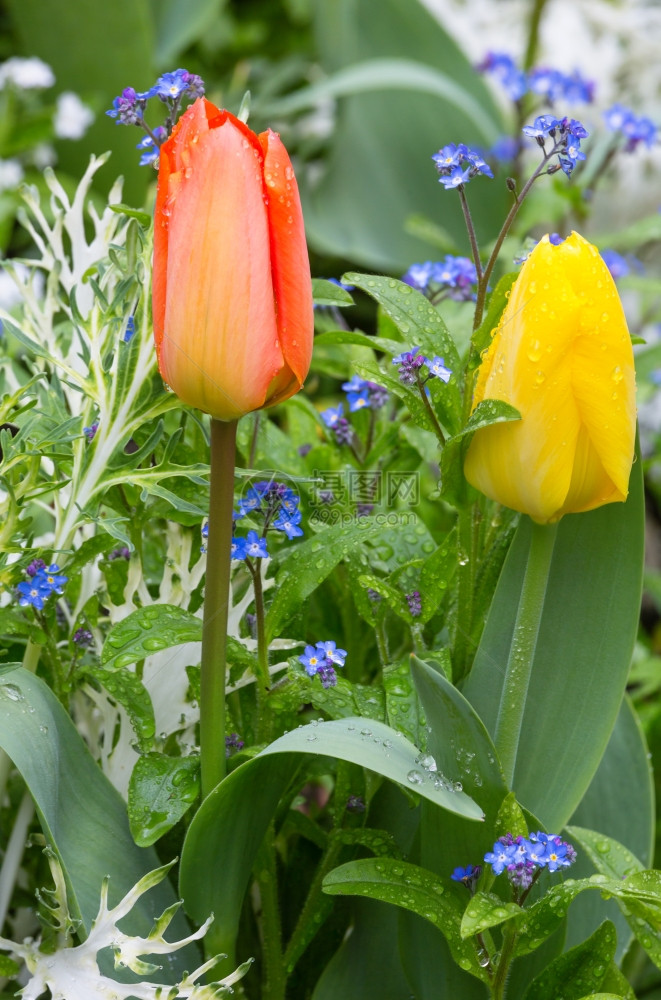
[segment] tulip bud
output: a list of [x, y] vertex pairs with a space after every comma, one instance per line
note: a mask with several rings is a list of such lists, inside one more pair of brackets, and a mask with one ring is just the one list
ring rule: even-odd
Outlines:
[[567, 513], [577, 513], [626, 499], [634, 449], [636, 415], [634, 363], [631, 341], [615, 284], [597, 249], [576, 233], [555, 246], [546, 235], [530, 254], [512, 288], [510, 298], [479, 370], [473, 406], [488, 398], [506, 401], [520, 411], [522, 420], [489, 425], [475, 432], [466, 456], [465, 473], [469, 482], [489, 497], [542, 523], [554, 522]]
[[299, 390], [307, 374], [312, 351], [313, 313], [310, 272], [298, 189], [287, 152], [276, 133], [269, 130], [257, 135], [233, 115], [200, 98], [186, 111], [161, 149], [155, 215], [153, 285], [153, 315], [158, 364], [162, 377], [182, 400], [225, 422], [286, 399]]

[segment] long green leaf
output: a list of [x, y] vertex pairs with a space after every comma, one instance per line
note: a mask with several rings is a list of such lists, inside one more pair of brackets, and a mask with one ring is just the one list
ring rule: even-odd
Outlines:
[[[0, 671], [0, 746], [12, 759], [33, 797], [45, 836], [60, 860], [67, 883], [69, 903], [73, 913], [81, 918], [84, 930], [88, 932], [98, 911], [102, 882], [105, 876], [110, 876], [110, 905], [115, 905], [144, 874], [159, 867], [160, 862], [154, 850], [137, 847], [130, 834], [125, 803], [94, 761], [70, 719], [50, 689], [38, 678], [19, 666], [10, 666]], [[156, 916], [176, 901], [171, 886], [166, 881], [141, 898], [129, 919], [132, 933], [147, 935]], [[175, 968], [181, 970], [199, 961], [195, 948], [187, 948], [175, 955]], [[181, 918], [176, 917], [173, 932], [188, 933]]]
[[[560, 523], [552, 559], [539, 634], [517, 752], [513, 786], [519, 801], [550, 830], [560, 829], [575, 810], [594, 776], [611, 734], [620, 707], [637, 628], [642, 581], [644, 516], [641, 463], [639, 459], [632, 469], [629, 498], [625, 504], [609, 504], [587, 514], [567, 515]], [[507, 696], [503, 689], [504, 667], [508, 659], [530, 541], [530, 521], [522, 519], [506, 559], [477, 655], [463, 691], [493, 736], [501, 700]], [[541, 778], [536, 761], [551, 761]]]
[[[573, 828], [578, 827], [599, 832], [594, 835], [602, 849], [596, 852], [599, 864], [591, 865], [588, 851], [580, 849], [577, 842], [578, 857], [571, 875], [576, 878], [587, 877], [595, 870], [623, 877], [625, 870], [609, 871], [601, 866], [608, 860], [608, 850], [603, 850], [612, 840], [604, 840], [602, 833], [622, 844], [639, 862], [638, 867], [647, 868], [652, 862], [655, 818], [650, 763], [642, 731], [629, 701], [625, 697], [607, 748], [596, 773], [578, 808], [573, 815], [567, 837], [573, 843]], [[606, 901], [594, 893], [584, 893], [572, 906], [568, 914], [567, 941], [569, 945], [577, 944], [588, 936], [606, 917], [613, 921], [618, 931], [617, 962], [621, 961], [631, 939], [631, 932], [623, 915], [614, 901]]]
[[459, 780], [463, 788], [480, 802], [486, 813], [487, 825], [494, 825], [497, 812], [507, 792], [506, 787], [493, 744], [482, 722], [469, 702], [441, 673], [412, 655], [411, 669], [415, 685], [430, 729], [429, 746], [439, 770], [454, 780]]
[[342, 97], [358, 93], [388, 90], [410, 90], [427, 93], [443, 99], [456, 107], [471, 124], [482, 133], [487, 141], [495, 142], [498, 136], [494, 121], [485, 111], [477, 100], [443, 71], [413, 60], [392, 58], [375, 58], [350, 66], [321, 81], [278, 100], [263, 109], [266, 114], [289, 114], [315, 106], [323, 99]]
[[323, 970], [314, 990], [312, 1000], [363, 1000], [374, 995], [381, 1000], [400, 1000], [408, 995], [409, 991], [398, 960], [397, 937], [397, 914], [394, 908], [385, 906], [368, 899], [356, 899], [354, 903], [352, 931]]
[[[327, 76], [350, 73], [339, 79], [355, 87], [379, 75], [379, 89], [354, 91], [338, 98], [337, 124], [330, 141], [322, 178], [312, 186], [303, 175], [301, 185], [308, 236], [314, 245], [341, 257], [366, 264], [370, 269], [401, 274], [412, 262], [429, 258], [429, 245], [406, 232], [407, 218], [424, 213], [449, 232], [456, 244], [468, 253], [468, 241], [458, 199], [441, 192], [430, 156], [438, 147], [460, 135], [467, 144], [490, 145], [492, 130], [502, 131], [499, 113], [488, 88], [442, 25], [418, 0], [352, 0], [316, 1], [312, 5], [319, 62]], [[470, 191], [471, 209], [480, 229], [480, 243], [494, 238], [504, 217], [506, 190], [485, 178], [479, 178]], [[416, 75], [416, 90], [407, 89], [414, 81], [400, 73], [401, 87], [387, 90], [392, 71], [407, 67]], [[433, 76], [435, 87], [442, 76], [460, 89], [444, 96], [425, 89]], [[365, 79], [350, 79], [357, 65]], [[476, 104], [480, 109], [476, 123], [471, 110]]]
[[596, 992], [602, 984], [607, 970], [615, 952], [616, 940], [615, 926], [609, 921], [605, 921], [593, 934], [589, 939], [557, 958], [535, 979], [526, 992], [523, 1000], [556, 1000], [559, 996], [566, 1000], [580, 1000], [586, 996], [586, 990]]
[[482, 819], [481, 809], [464, 792], [452, 792], [434, 782], [434, 777], [419, 766], [420, 752], [400, 734], [374, 719], [350, 718], [301, 727], [278, 739], [259, 755], [233, 771], [204, 801], [190, 825], [182, 852], [180, 886], [187, 911], [199, 923], [214, 911], [215, 919], [209, 935], [215, 949], [232, 953], [243, 898], [257, 851], [282, 794], [297, 768], [301, 754], [320, 754], [356, 763], [406, 787], [438, 806], [455, 811], [467, 819]]
[[415, 865], [390, 859], [375, 859], [371, 858], [347, 863], [335, 869], [326, 876], [323, 885], [324, 891], [331, 894], [367, 896], [411, 911], [429, 921], [441, 930], [457, 963], [478, 978], [486, 979], [486, 971], [479, 964], [475, 940], [464, 940], [460, 932], [461, 919], [463, 907], [458, 895], [449, 890], [437, 876]]

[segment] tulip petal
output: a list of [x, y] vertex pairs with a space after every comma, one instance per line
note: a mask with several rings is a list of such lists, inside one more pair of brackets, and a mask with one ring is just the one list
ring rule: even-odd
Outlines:
[[[264, 404], [270, 383], [284, 366], [276, 325], [271, 270], [268, 220], [264, 203], [261, 150], [248, 129], [226, 112], [219, 113], [207, 102], [198, 102], [182, 118], [179, 130], [172, 136], [166, 190], [158, 193], [168, 230], [165, 308], [160, 346], [159, 365], [162, 375], [184, 402], [190, 402], [219, 419], [233, 419]], [[163, 294], [162, 283], [156, 291], [155, 323]]]
[[626, 498], [635, 437], [635, 391], [632, 349], [622, 309], [613, 281], [597, 250], [575, 232], [558, 247], [543, 238], [523, 267], [491, 344], [482, 361], [473, 405], [486, 398], [504, 399], [522, 413], [522, 421], [489, 426], [475, 433], [467, 454], [464, 472], [471, 483], [489, 496], [542, 522], [555, 521], [565, 513], [582, 511]]
[[[264, 153], [264, 179], [268, 197], [267, 210], [269, 223], [272, 275], [278, 332], [285, 361], [293, 376], [298, 388], [302, 385], [309, 368], [312, 350], [313, 306], [311, 279], [302, 212], [297, 184], [288, 154], [277, 133], [268, 130], [257, 136]], [[277, 386], [272, 402], [291, 394], [289, 387], [277, 393]]]

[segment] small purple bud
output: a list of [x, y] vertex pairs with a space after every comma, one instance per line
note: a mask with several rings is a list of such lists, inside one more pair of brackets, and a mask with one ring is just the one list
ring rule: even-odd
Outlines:
[[73, 636], [73, 642], [74, 642], [81, 647], [85, 647], [90, 646], [93, 641], [93, 635], [91, 631], [82, 627], [77, 629]]

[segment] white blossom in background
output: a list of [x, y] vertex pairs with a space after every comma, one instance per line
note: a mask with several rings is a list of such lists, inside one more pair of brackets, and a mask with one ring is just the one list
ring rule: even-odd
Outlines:
[[8, 83], [22, 89], [43, 89], [51, 87], [55, 82], [55, 76], [50, 66], [37, 57], [24, 58], [20, 57], [12, 57], [0, 65], [0, 89]]
[[42, 170], [55, 164], [57, 159], [55, 151], [52, 145], [48, 143], [38, 143], [29, 153], [29, 160], [37, 169]]
[[209, 918], [198, 931], [179, 941], [167, 942], [163, 936], [178, 909], [178, 903], [170, 907], [156, 921], [147, 938], [128, 935], [118, 928], [117, 923], [131, 911], [141, 896], [164, 879], [173, 863], [148, 873], [127, 893], [117, 906], [108, 910], [108, 878], [103, 882], [99, 911], [86, 940], [75, 947], [71, 947], [71, 935], [74, 925], [68, 910], [65, 883], [61, 867], [51, 851], [49, 861], [56, 889], [41, 894], [53, 901], [46, 906], [50, 912], [51, 922], [57, 931], [59, 947], [53, 952], [43, 953], [39, 950], [40, 940], [27, 939], [21, 944], [0, 937], [0, 948], [23, 960], [30, 977], [26, 985], [19, 993], [23, 1000], [37, 1000], [48, 989], [53, 1000], [127, 1000], [134, 997], [138, 1000], [210, 1000], [232, 995], [232, 985], [242, 978], [251, 966], [251, 959], [223, 979], [212, 984], [196, 984], [198, 980], [225, 956], [215, 956], [173, 986], [149, 982], [146, 978], [138, 983], [122, 984], [102, 974], [97, 963], [97, 955], [104, 949], [112, 949], [116, 969], [129, 968], [139, 976], [148, 977], [162, 967], [143, 960], [143, 956], [169, 955], [204, 936], [213, 918]]
[[13, 189], [22, 182], [24, 175], [23, 168], [19, 160], [13, 159], [0, 160], [0, 192]]
[[53, 121], [55, 134], [58, 138], [74, 140], [79, 139], [83, 136], [94, 120], [94, 113], [85, 105], [77, 94], [73, 92], [64, 92], [57, 96], [55, 116]]

